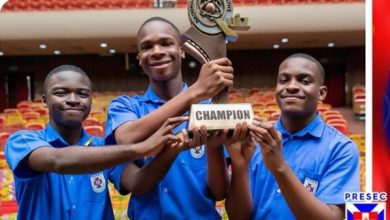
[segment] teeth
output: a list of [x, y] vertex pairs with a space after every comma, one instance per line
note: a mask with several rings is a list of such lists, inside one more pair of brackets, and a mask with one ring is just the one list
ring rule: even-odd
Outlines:
[[170, 62], [171, 61], [163, 61], [165, 62], [155, 63], [150, 66], [158, 66], [166, 64]]

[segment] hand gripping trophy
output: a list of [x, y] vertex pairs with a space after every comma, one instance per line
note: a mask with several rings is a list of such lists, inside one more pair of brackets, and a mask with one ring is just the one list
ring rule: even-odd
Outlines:
[[[188, 7], [188, 14], [191, 26], [184, 34], [183, 50], [187, 53], [203, 64], [211, 60], [223, 57], [226, 57], [226, 43], [237, 41], [238, 35], [232, 30], [249, 30], [248, 17], [240, 17], [239, 13], [233, 16], [233, 6], [231, 0], [190, 0]], [[205, 124], [209, 130], [219, 130], [224, 128], [233, 129], [238, 122], [244, 122], [251, 123], [253, 116], [253, 111], [250, 104], [226, 104], [228, 101], [228, 88], [224, 88], [216, 97], [213, 97], [213, 105], [208, 105], [196, 104], [192, 105], [190, 117], [189, 131], [195, 126], [199, 126]]]

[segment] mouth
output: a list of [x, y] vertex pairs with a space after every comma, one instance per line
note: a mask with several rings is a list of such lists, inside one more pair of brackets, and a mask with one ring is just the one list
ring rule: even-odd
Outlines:
[[163, 60], [165, 61], [161, 61], [150, 63], [149, 67], [150, 66], [152, 68], [156, 69], [165, 68], [171, 63], [171, 60]]
[[81, 109], [64, 109], [65, 112], [75, 113], [79, 113], [85, 111]]
[[304, 99], [304, 97], [302, 96], [281, 96], [282, 99], [287, 102], [294, 102]]

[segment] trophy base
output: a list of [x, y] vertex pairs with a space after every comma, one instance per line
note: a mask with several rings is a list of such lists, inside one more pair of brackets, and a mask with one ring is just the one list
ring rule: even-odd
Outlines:
[[[213, 136], [212, 135], [216, 132], [224, 130], [222, 129], [217, 129], [209, 130], [208, 128], [207, 133], [207, 137]], [[228, 129], [227, 137], [231, 137], [232, 136], [234, 132], [234, 128], [232, 129]], [[187, 130], [187, 132], [189, 136], [190, 139], [191, 137], [191, 140], [194, 136], [194, 135], [192, 131], [193, 130]]]
[[247, 103], [240, 104], [192, 104], [191, 109], [188, 130], [190, 137], [193, 137], [192, 131], [195, 126], [199, 128], [204, 124], [207, 128], [208, 135], [212, 134], [216, 131], [226, 129], [230, 130], [228, 134], [233, 132], [235, 128], [237, 123], [241, 123], [245, 122], [248, 124], [252, 123], [254, 115], [253, 110], [251, 104]]

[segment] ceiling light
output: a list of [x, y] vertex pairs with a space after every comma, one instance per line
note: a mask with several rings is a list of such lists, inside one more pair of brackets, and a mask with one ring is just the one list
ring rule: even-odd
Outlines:
[[288, 42], [288, 38], [282, 38], [281, 41], [283, 43], [287, 43]]
[[108, 51], [112, 54], [116, 53], [116, 50], [115, 49], [111, 49]]
[[278, 44], [274, 44], [273, 47], [275, 49], [277, 49], [281, 46]]
[[46, 49], [47, 48], [46, 44], [41, 44], [38, 46], [42, 49]]
[[106, 43], [100, 43], [100, 47], [103, 48], [105, 48], [109, 45]]
[[328, 42], [328, 47], [334, 47], [336, 45], [332, 42], [330, 42], [329, 44]]
[[188, 64], [189, 67], [191, 68], [195, 68], [197, 65], [198, 64], [194, 61], [190, 61]]
[[52, 52], [56, 55], [62, 54], [61, 53], [61, 51], [59, 50], [55, 50]]
[[3, 56], [4, 54], [4, 52], [0, 51], [0, 56]]

